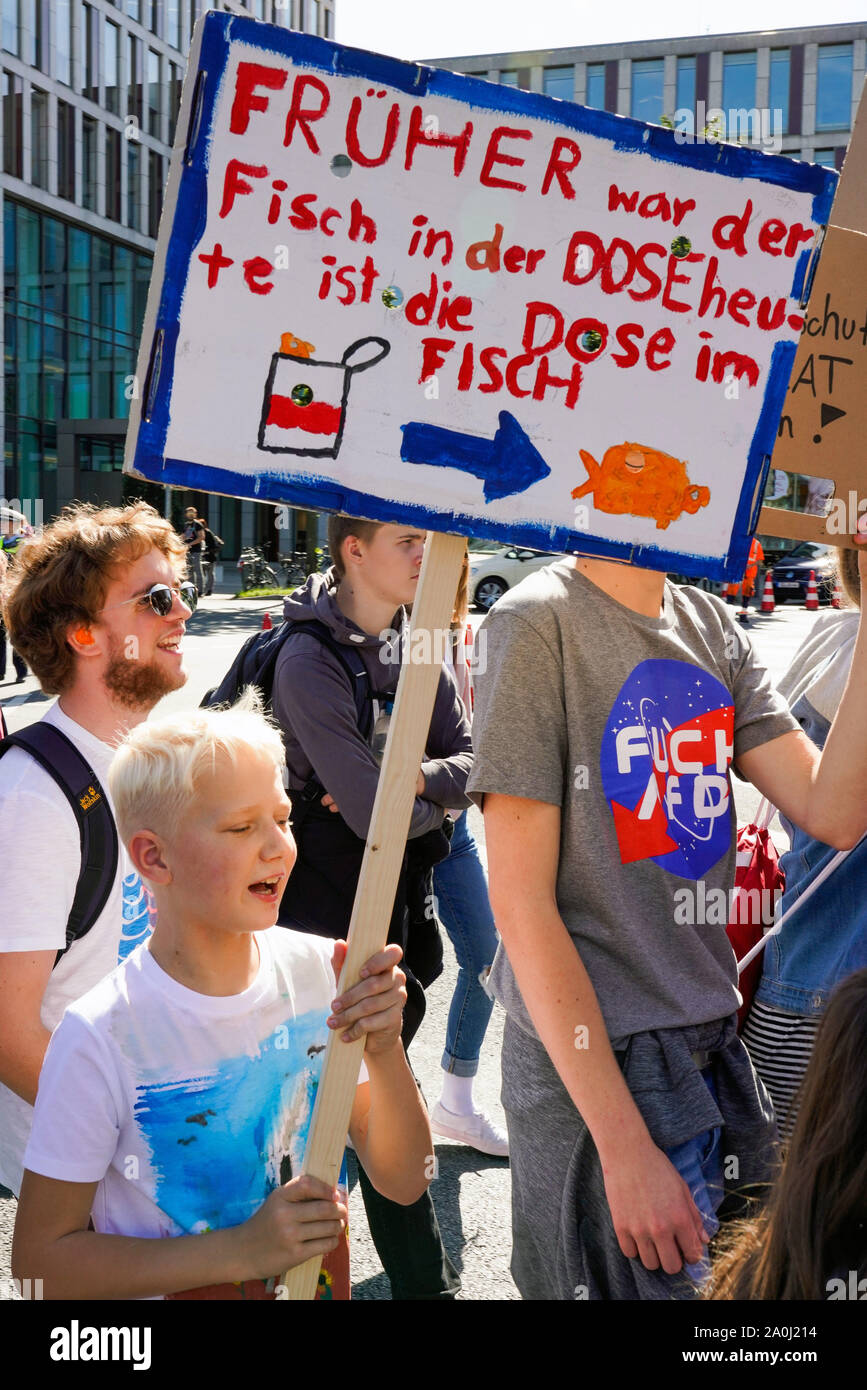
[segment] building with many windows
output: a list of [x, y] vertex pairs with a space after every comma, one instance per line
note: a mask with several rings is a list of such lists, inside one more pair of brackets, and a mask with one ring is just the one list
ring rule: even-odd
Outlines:
[[659, 124], [663, 117], [685, 132], [703, 131], [710, 117], [723, 138], [741, 140], [795, 158], [840, 168], [865, 78], [866, 22], [537, 51], [425, 59], [434, 65]]
[[[0, 0], [0, 61], [2, 65], [2, 257], [5, 293], [3, 332], [5, 387], [1, 418], [4, 471], [0, 495], [43, 510], [45, 520], [72, 499], [114, 502], [131, 495], [145, 495], [163, 510], [165, 490], [124, 477], [120, 472], [133, 376], [185, 64], [193, 26], [205, 9], [221, 8], [332, 38], [335, 0], [226, 0], [215, 6], [204, 0]], [[273, 539], [273, 513], [257, 504], [175, 491], [171, 507], [177, 518], [186, 504], [198, 505], [233, 556], [241, 544]]]

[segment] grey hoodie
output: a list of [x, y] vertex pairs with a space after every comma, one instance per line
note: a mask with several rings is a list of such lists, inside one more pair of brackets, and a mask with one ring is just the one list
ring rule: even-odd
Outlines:
[[[290, 797], [314, 774], [334, 799], [346, 823], [361, 839], [367, 836], [380, 770], [372, 751], [359, 730], [355, 701], [344, 669], [316, 637], [300, 631], [289, 635], [277, 660], [272, 696], [273, 713], [282, 727], [286, 747]], [[470, 727], [451, 672], [442, 668], [422, 769], [426, 780], [425, 797], [415, 799], [409, 835], [413, 839], [442, 824], [445, 809], [469, 806], [465, 788], [473, 759]], [[401, 664], [393, 659], [395, 644], [382, 637], [366, 634], [344, 615], [336, 603], [336, 572], [332, 569], [326, 574], [310, 574], [305, 586], [285, 599], [284, 618], [297, 623], [317, 619], [328, 627], [337, 641], [360, 651], [369, 674], [372, 694], [391, 693], [396, 687]], [[402, 608], [395, 617], [394, 626], [398, 630], [407, 619]]]

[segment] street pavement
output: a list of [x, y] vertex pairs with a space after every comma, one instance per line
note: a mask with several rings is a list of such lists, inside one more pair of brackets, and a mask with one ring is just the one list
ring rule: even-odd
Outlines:
[[[509, 1272], [510, 1244], [510, 1190], [508, 1162], [483, 1156], [450, 1140], [435, 1140], [439, 1171], [431, 1187], [445, 1245], [463, 1280], [462, 1300], [513, 1300], [519, 1298]], [[206, 691], [218, 683], [243, 641], [260, 626], [266, 610], [279, 623], [282, 600], [234, 600], [227, 591], [203, 600], [189, 624], [185, 643], [189, 678], [185, 687], [164, 699], [158, 711], [195, 708]], [[413, 1066], [431, 1108], [439, 1096], [446, 1018], [458, 970], [451, 946], [444, 932], [445, 972], [428, 992], [428, 1012], [410, 1052]], [[816, 617], [795, 606], [782, 606], [772, 616], [754, 615], [748, 629], [775, 682], [783, 673]], [[359, 1189], [354, 1185], [350, 1199], [353, 1298], [377, 1300], [389, 1299], [389, 1286], [368, 1231]], [[504, 1016], [497, 1004], [487, 1034], [474, 1093], [477, 1103], [501, 1124], [505, 1123], [499, 1101], [499, 1056]], [[22, 685], [0, 684], [0, 697], [10, 730], [17, 730], [41, 716], [48, 703], [30, 676]], [[9, 1297], [9, 1261], [15, 1202], [0, 1187], [0, 1298]], [[739, 823], [751, 818], [759, 799], [754, 789], [732, 778]], [[469, 812], [471, 827], [484, 857], [483, 820], [475, 808]], [[786, 843], [777, 823], [776, 843]], [[482, 615], [473, 615], [473, 628], [477, 628]]]

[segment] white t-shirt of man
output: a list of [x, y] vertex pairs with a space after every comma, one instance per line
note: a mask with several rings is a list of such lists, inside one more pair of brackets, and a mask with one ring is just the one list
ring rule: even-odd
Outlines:
[[186, 988], [162, 970], [146, 945], [133, 952], [115, 971], [67, 1010], [50, 1043], [43, 1069], [24, 1167], [55, 1180], [99, 1183], [91, 1215], [97, 1232], [152, 1238], [190, 1234], [237, 1225], [253, 1215], [274, 1188], [299, 1174], [329, 1033], [326, 1022], [335, 990], [330, 940], [277, 927], [255, 934], [260, 956], [258, 974], [247, 989], [232, 996], [207, 996]]
[[[0, 761], [0, 859], [2, 863], [2, 911], [0, 915], [0, 952], [58, 951], [66, 945], [66, 927], [81, 866], [80, 834], [75, 816], [62, 790], [28, 753], [14, 747]], [[41, 1021], [47, 1030], [55, 1029], [67, 1005], [84, 994], [151, 933], [154, 901], [131, 863], [123, 845], [119, 844], [118, 870], [106, 906], [87, 934], [69, 948], [49, 977], [41, 1008]], [[0, 1181], [17, 1194], [20, 1188], [23, 1154], [33, 1116], [32, 1106], [0, 1083]], [[69, 738], [90, 765], [108, 796], [107, 777], [115, 749], [67, 717], [56, 702], [43, 717]]]

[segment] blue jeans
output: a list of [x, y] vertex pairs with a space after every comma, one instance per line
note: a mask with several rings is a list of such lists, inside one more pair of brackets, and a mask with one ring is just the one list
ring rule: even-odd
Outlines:
[[441, 1064], [443, 1069], [461, 1077], [473, 1077], [477, 1072], [481, 1046], [494, 1004], [479, 982], [479, 974], [491, 966], [498, 942], [498, 938], [490, 905], [486, 877], [464, 811], [455, 824], [449, 857], [434, 867], [433, 876], [437, 915], [448, 933], [457, 957], [459, 972], [448, 1015], [446, 1045]]
[[[718, 1232], [720, 1224], [716, 1214], [724, 1195], [724, 1184], [721, 1145], [722, 1128], [717, 1126], [666, 1150], [667, 1156], [687, 1184], [701, 1216], [707, 1234], [712, 1237]], [[706, 1255], [697, 1264], [684, 1264], [684, 1271], [695, 1284], [702, 1285], [710, 1275], [710, 1258]], [[701, 1073], [716, 1101], [717, 1095], [709, 1067]]]

